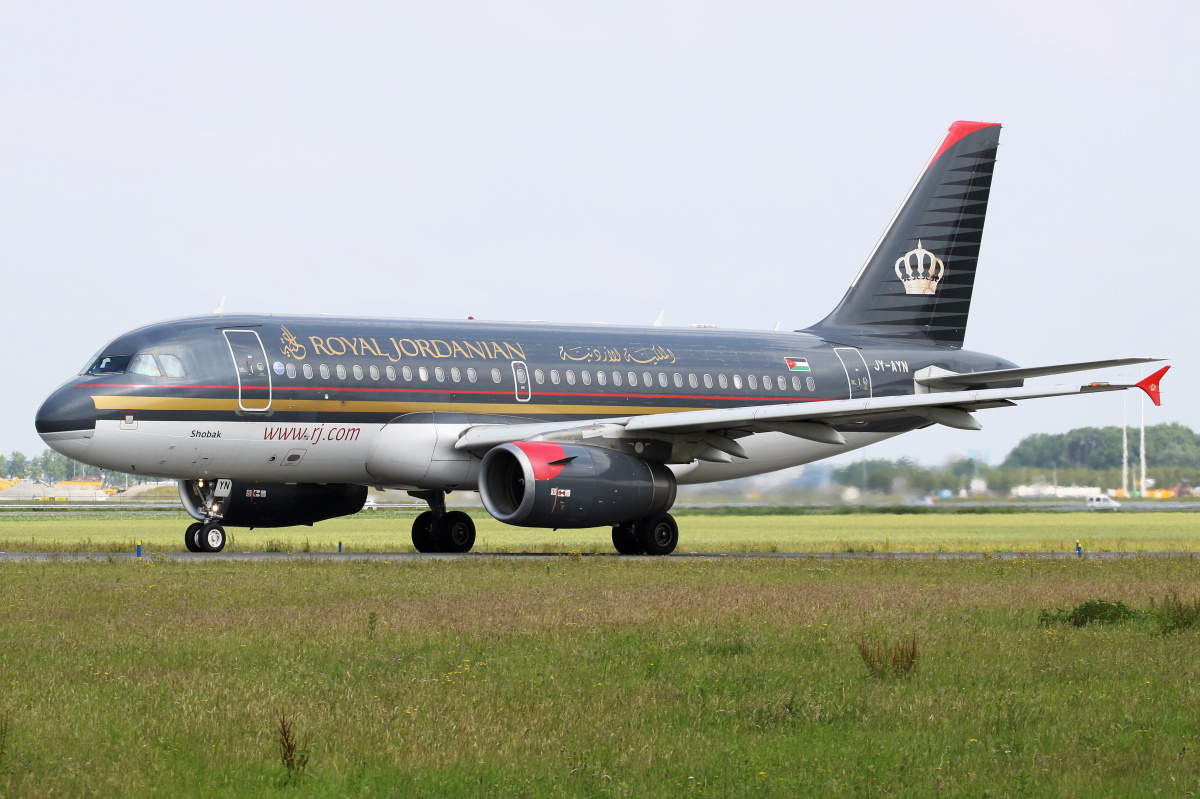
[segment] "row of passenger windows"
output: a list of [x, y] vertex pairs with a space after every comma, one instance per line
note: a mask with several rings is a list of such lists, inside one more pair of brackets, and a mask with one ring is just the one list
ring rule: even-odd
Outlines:
[[[548, 374], [541, 369], [534, 369], [533, 375], [534, 382], [539, 385], [549, 384], [575, 386], [579, 381], [585, 386], [607, 386], [610, 380], [613, 386], [620, 387], [627, 383], [631, 388], [640, 386], [683, 389], [686, 378], [681, 373], [622, 372], [582, 371], [550, 369]], [[439, 366], [431, 370], [423, 365], [415, 370], [405, 365], [398, 371], [389, 364], [383, 372], [388, 381], [396, 381], [398, 376], [409, 383], [415, 378], [422, 382], [429, 382], [431, 378], [438, 383], [467, 381], [473, 384], [489, 377], [494, 384], [502, 383], [503, 375], [499, 368], [493, 368], [482, 376], [475, 368], [469, 367], [464, 371], [455, 366], [447, 370]], [[718, 388], [741, 390], [744, 386], [757, 391], [761, 382], [757, 375], [749, 375], [701, 374], [690, 373], [686, 375], [687, 386], [696, 390], [702, 383], [706, 389]], [[312, 364], [304, 363], [300, 369], [305, 379], [312, 379], [317, 371], [323, 380], [329, 380], [334, 372], [341, 381], [347, 379], [348, 369], [340, 363], [331, 370], [327, 364], [319, 364], [315, 372]], [[788, 391], [789, 381], [782, 375], [762, 375], [761, 386], [763, 390]], [[370, 381], [381, 381], [381, 372], [378, 366], [370, 365], [366, 373], [361, 365], [354, 364], [349, 371], [356, 380], [363, 380], [369, 373]], [[815, 391], [815, 382], [811, 376], [804, 379], [797, 375], [791, 375], [790, 387], [795, 391]], [[527, 384], [528, 376], [524, 369], [518, 367], [516, 376], [519, 383]], [[285, 368], [288, 378], [296, 378], [298, 374], [295, 364], [289, 363]]]

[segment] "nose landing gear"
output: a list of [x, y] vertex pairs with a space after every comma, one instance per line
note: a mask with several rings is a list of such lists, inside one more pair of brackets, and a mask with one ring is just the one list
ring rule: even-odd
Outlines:
[[226, 479], [189, 481], [185, 484], [181, 483], [181, 496], [184, 500], [185, 507], [197, 517], [203, 514], [204, 520], [191, 524], [185, 532], [184, 540], [185, 546], [189, 552], [203, 552], [214, 553], [222, 551], [227, 541], [227, 536], [220, 522], [231, 491], [232, 483]]
[[419, 553], [466, 553], [472, 549], [476, 537], [474, 523], [469, 515], [461, 511], [445, 511], [445, 491], [409, 491], [410, 496], [426, 501], [431, 509], [422, 513], [415, 519], [412, 528], [412, 543]]

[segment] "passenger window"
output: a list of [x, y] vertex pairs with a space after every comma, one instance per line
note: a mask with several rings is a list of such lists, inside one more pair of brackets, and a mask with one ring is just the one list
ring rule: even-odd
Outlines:
[[637, 376], [635, 372], [631, 371], [627, 374], [630, 387], [636, 387], [638, 384]]
[[561, 380], [560, 373], [556, 370], [550, 370], [550, 379], [553, 385], [558, 385]]
[[347, 376], [347, 371], [344, 365], [338, 364], [336, 367], [336, 373], [339, 380], [345, 380]]
[[660, 387], [664, 387], [664, 388], [668, 386], [668, 379], [666, 374], [660, 372], [658, 375], [658, 380]]
[[394, 368], [390, 365], [386, 367], [385, 372], [388, 380], [394, 382], [396, 379], [396, 372]]
[[361, 365], [355, 364], [352, 368], [353, 373], [355, 380], [363, 380], [363, 371]]
[[516, 378], [519, 383], [523, 384], [527, 383], [527, 375], [525, 369], [518, 367], [515, 372]]
[[162, 376], [156, 363], [153, 356], [148, 354], [139, 354], [134, 356], [129, 365], [127, 370], [129, 373], [148, 376], [158, 377]]
[[676, 388], [683, 388], [683, 379], [681, 373], [674, 373], [673, 377], [673, 381]]
[[451, 368], [451, 377], [454, 382], [460, 382], [462, 377], [462, 373], [460, 369], [456, 367]]
[[370, 377], [372, 381], [379, 381], [380, 377], [380, 372], [377, 366], [371, 364], [369, 371]]
[[[180, 359], [175, 355], [169, 354], [159, 354], [158, 359], [165, 377], [176, 378], [182, 378], [186, 376], [186, 371]], [[294, 376], [295, 370], [293, 366], [291, 377]]]
[[325, 364], [321, 364], [319, 368], [320, 375], [323, 380], [327, 380], [330, 379], [330, 372], [329, 367]]
[[726, 377], [723, 373], [718, 376], [718, 381], [720, 388], [725, 389], [728, 387], [728, 382]]
[[434, 372], [436, 380], [439, 382], [444, 382], [446, 377], [445, 371], [441, 366], [436, 367]]
[[815, 382], [812, 376], [808, 376], [805, 381], [808, 391], [815, 391]]
[[410, 367], [406, 365], [402, 367], [401, 373], [404, 380], [406, 381], [410, 381], [413, 379], [413, 375], [412, 371]]
[[493, 368], [491, 371], [491, 375], [494, 383], [499, 384], [501, 381], [501, 371], [497, 368]]
[[802, 384], [801, 379], [797, 376], [792, 376], [792, 386], [795, 391], [802, 391]]
[[713, 382], [712, 378], [710, 374], [704, 374], [703, 378], [704, 384], [706, 389], [711, 389], [713, 386]]
[[757, 390], [757, 381], [755, 376], [751, 374], [752, 375], [748, 375], [747, 380], [748, 385], [751, 390]]
[[566, 370], [565, 375], [566, 380], [569, 385], [575, 385], [576, 379], [573, 370]]
[[602, 371], [598, 371], [596, 376], [598, 384], [602, 387], [606, 385], [607, 375]]
[[770, 376], [763, 376], [763, 389], [769, 391], [772, 387], [772, 381]]
[[540, 369], [536, 369], [534, 372], [534, 378], [536, 383], [540, 385], [544, 383], [544, 372]]
[[618, 387], [622, 385], [622, 377], [620, 372], [615, 371], [612, 373], [612, 377], [614, 385]]
[[477, 374], [476, 370], [472, 367], [467, 369], [467, 375], [468, 379], [471, 383], [475, 383], [477, 380]]
[[297, 373], [295, 365], [289, 362], [286, 366], [286, 371], [287, 375], [290, 379], [294, 379], [296, 377]]
[[581, 372], [581, 380], [585, 386], [590, 386], [592, 382], [590, 371], [585, 370]]
[[648, 372], [644, 372], [642, 376], [643, 380], [643, 385], [649, 387], [653, 387], [654, 381], [652, 374]]
[[741, 390], [743, 385], [741, 376], [735, 374], [733, 377], [733, 382], [735, 389]]
[[779, 391], [785, 391], [787, 386], [785, 378], [782, 376], [777, 376], [776, 380]]
[[303, 376], [307, 379], [313, 379], [313, 370], [310, 364], [305, 363], [302, 368]]
[[697, 376], [693, 373], [688, 374], [688, 382], [690, 387], [694, 389], [698, 387], [699, 383]]
[[421, 381], [428, 381], [429, 377], [429, 373], [427, 367], [422, 366], [418, 368], [418, 374]]

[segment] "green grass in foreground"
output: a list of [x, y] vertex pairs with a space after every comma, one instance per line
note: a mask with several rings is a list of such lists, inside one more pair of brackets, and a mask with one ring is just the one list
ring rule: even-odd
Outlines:
[[[680, 515], [680, 551], [721, 552], [772, 551], [982, 551], [986, 552], [1073, 551], [1078, 538], [1087, 551], [1200, 551], [1200, 517], [1182, 513], [1077, 513], [963, 514], [892, 515], [882, 514], [776, 516]], [[183, 552], [183, 531], [192, 520], [182, 513], [0, 515], [0, 552], [131, 552], [139, 540], [148, 552]], [[339, 539], [349, 552], [385, 552], [412, 551], [410, 535], [413, 512], [365, 511], [354, 516], [322, 522], [313, 527], [249, 530], [229, 527], [229, 551], [336, 551]], [[496, 521], [482, 511], [472, 512], [478, 529], [476, 552], [612, 552], [610, 529], [554, 530], [515, 528]]]
[[[0, 718], [9, 720], [0, 768], [1, 796], [171, 795], [324, 796], [662, 796], [688, 794], [795, 796], [1188, 796], [1200, 790], [1200, 662], [1196, 629], [1168, 635], [1141, 618], [1110, 626], [1040, 625], [1038, 612], [1100, 598], [1141, 608], [1173, 591], [1188, 599], [1198, 594], [1196, 559], [1089, 562], [994, 561], [630, 560], [562, 557], [539, 563], [484, 559], [395, 563], [339, 562], [31, 562], [0, 564]], [[918, 664], [910, 679], [869, 678], [857, 645], [886, 645], [916, 637]], [[290, 780], [279, 758], [276, 728], [282, 708], [311, 757], [305, 772]]]

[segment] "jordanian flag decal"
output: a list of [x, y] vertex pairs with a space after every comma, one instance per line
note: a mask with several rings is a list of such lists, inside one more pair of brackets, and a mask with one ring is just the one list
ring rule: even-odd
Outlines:
[[805, 358], [785, 358], [785, 363], [790, 371], [808, 372], [811, 371], [807, 361]]

